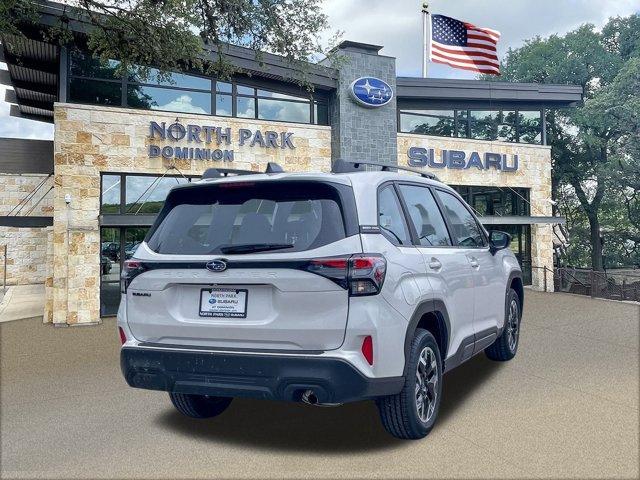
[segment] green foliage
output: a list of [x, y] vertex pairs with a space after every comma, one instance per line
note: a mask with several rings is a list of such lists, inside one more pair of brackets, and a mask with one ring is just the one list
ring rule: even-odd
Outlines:
[[[68, 6], [58, 25], [44, 32], [47, 37], [63, 43], [69, 39], [68, 22], [70, 18], [80, 18], [92, 25], [87, 44], [89, 49], [105, 63], [110, 59], [121, 60], [118, 69], [123, 72], [133, 65], [143, 66], [137, 73], [144, 79], [151, 73], [146, 66], [156, 66], [160, 80], [168, 80], [168, 72], [193, 69], [222, 78], [227, 78], [238, 71], [224, 56], [229, 44], [250, 48], [256, 52], [267, 51], [284, 57], [296, 71], [294, 80], [310, 88], [307, 78], [307, 61], [322, 51], [318, 34], [327, 28], [327, 17], [322, 13], [319, 0], [77, 0], [77, 8]], [[27, 24], [37, 19], [37, 9], [30, 0], [0, 0], [0, 31], [17, 34]], [[261, 61], [261, 53], [256, 53], [256, 58]]]
[[[537, 37], [527, 41], [521, 48], [509, 50], [503, 60], [501, 81], [577, 84], [584, 88], [585, 98], [583, 106], [568, 110], [552, 110], [547, 113], [548, 140], [552, 147], [554, 197], [559, 203], [559, 211], [567, 217], [571, 241], [567, 261], [573, 265], [600, 269], [606, 266], [640, 264], [640, 16], [633, 15], [623, 18], [611, 18], [601, 31], [587, 23], [563, 36]], [[598, 238], [602, 231], [606, 243], [603, 252]]]
[[22, 0], [0, 0], [0, 32], [6, 34], [19, 35], [20, 32], [17, 26], [21, 24], [34, 22], [37, 18], [37, 8], [35, 3]]

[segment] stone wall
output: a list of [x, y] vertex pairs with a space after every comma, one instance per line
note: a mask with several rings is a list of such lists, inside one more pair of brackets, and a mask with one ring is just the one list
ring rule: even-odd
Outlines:
[[[473, 167], [466, 169], [436, 168], [424, 168], [434, 173], [445, 183], [452, 185], [466, 185], [510, 187], [521, 187], [530, 189], [531, 216], [552, 216], [551, 193], [551, 146], [546, 146], [490, 141], [436, 137], [412, 134], [398, 134], [398, 165], [408, 166], [408, 151], [410, 147], [434, 148], [435, 157], [439, 159], [443, 150], [457, 150], [465, 152], [468, 159], [471, 151], [498, 153], [496, 154], [518, 155], [519, 167], [517, 171], [502, 171], [495, 169], [480, 169]], [[531, 230], [531, 258], [533, 267], [542, 267], [553, 268], [552, 225], [532, 225]], [[544, 286], [544, 277], [540, 268], [532, 268], [532, 287], [542, 290]], [[550, 292], [553, 288], [552, 275], [548, 274], [547, 288]]]
[[[44, 283], [46, 278], [46, 260], [47, 234], [45, 228], [28, 228], [0, 227], [0, 251], [3, 245], [7, 244], [7, 284], [12, 285], [20, 285], [40, 283]], [[46, 175], [28, 175], [0, 174], [0, 215], [41, 216], [53, 216], [53, 208], [52, 204], [53, 194], [50, 190], [53, 184], [53, 178]], [[4, 263], [0, 252], [0, 280], [4, 274]], [[24, 204], [19, 204], [32, 193], [44, 180], [37, 192]]]
[[[268, 161], [278, 162], [288, 171], [329, 171], [331, 162], [331, 128], [325, 126], [305, 125], [234, 118], [229, 118], [67, 104], [55, 104], [54, 164], [55, 183], [53, 241], [53, 276], [49, 296], [51, 319], [56, 325], [99, 322], [100, 236], [98, 220], [100, 204], [100, 172], [165, 173], [170, 166], [176, 166], [183, 175], [201, 175], [207, 168], [218, 166], [263, 171]], [[150, 141], [150, 121], [174, 123], [178, 116], [182, 124], [205, 125], [231, 129], [234, 139], [231, 145], [221, 147], [235, 150], [233, 163], [201, 160], [149, 158], [149, 145], [158, 141]], [[241, 128], [264, 131], [291, 132], [295, 149], [271, 148], [238, 144], [238, 132]], [[184, 140], [170, 143], [172, 147], [191, 147], [196, 146]], [[212, 143], [196, 145], [214, 149], [219, 147], [212, 138]], [[66, 205], [65, 194], [71, 195], [71, 203]]]

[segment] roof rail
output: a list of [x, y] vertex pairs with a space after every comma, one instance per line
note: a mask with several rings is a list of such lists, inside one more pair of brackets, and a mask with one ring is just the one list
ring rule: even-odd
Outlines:
[[[219, 168], [208, 168], [203, 174], [201, 178], [204, 179], [220, 178], [227, 177], [230, 175], [250, 175], [262, 173], [250, 170], [241, 169]], [[283, 173], [284, 169], [276, 162], [268, 162], [266, 169], [264, 173], [270, 174], [271, 173]]]
[[380, 171], [406, 171], [417, 174], [425, 178], [440, 181], [438, 177], [432, 173], [418, 170], [412, 168], [378, 162], [368, 161], [356, 161], [352, 162], [338, 159], [332, 164], [332, 173], [347, 173], [368, 171], [363, 167], [370, 166], [380, 167]]

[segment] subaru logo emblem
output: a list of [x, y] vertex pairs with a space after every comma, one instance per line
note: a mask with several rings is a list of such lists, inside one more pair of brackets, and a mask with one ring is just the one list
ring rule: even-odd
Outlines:
[[384, 81], [374, 77], [361, 77], [352, 82], [349, 89], [352, 97], [359, 104], [366, 107], [379, 107], [385, 105], [390, 102], [393, 97], [393, 89]]
[[221, 260], [214, 260], [207, 262], [206, 267], [209, 271], [216, 272], [221, 272], [227, 269], [227, 264], [225, 261]]

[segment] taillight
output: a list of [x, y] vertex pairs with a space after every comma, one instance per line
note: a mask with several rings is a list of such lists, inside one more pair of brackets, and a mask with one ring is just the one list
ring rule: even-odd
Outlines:
[[144, 271], [144, 265], [141, 261], [131, 259], [124, 262], [122, 271], [120, 279], [121, 293], [126, 293], [128, 287], [133, 279], [138, 275]]
[[122, 345], [127, 341], [125, 333], [122, 328], [123, 327], [118, 327], [119, 331], [120, 340]]
[[369, 365], [373, 365], [373, 342], [371, 336], [366, 336], [363, 341], [361, 349], [362, 353], [364, 357], [367, 361]]
[[349, 261], [348, 257], [341, 258], [331, 257], [310, 260], [306, 268], [309, 272], [317, 274], [330, 279], [339, 285], [343, 288], [348, 288], [348, 282], [347, 277], [348, 275]]
[[365, 254], [351, 257], [350, 261], [349, 282], [349, 288], [351, 296], [357, 296], [374, 295], [379, 293], [382, 287], [385, 278], [386, 270], [386, 261], [384, 257], [380, 255], [371, 255]]
[[351, 296], [357, 296], [374, 295], [379, 293], [382, 287], [386, 272], [386, 261], [383, 256], [376, 254], [359, 254], [348, 257], [334, 257], [322, 258], [310, 260], [306, 266], [307, 271], [323, 276], [332, 280], [343, 288], [348, 289]]

